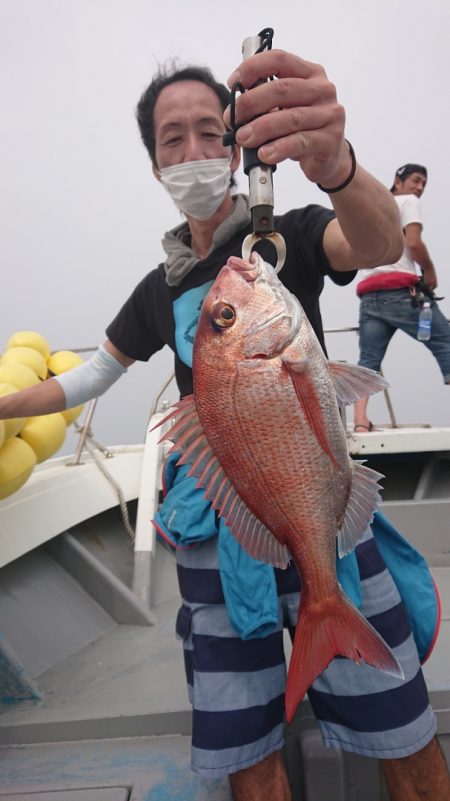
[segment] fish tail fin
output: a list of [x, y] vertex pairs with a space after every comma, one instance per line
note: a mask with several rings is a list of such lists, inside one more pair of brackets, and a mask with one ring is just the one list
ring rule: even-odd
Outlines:
[[359, 664], [363, 661], [396, 677], [403, 679], [404, 675], [401, 667], [390, 649], [383, 639], [340, 590], [321, 611], [312, 611], [307, 602], [300, 610], [289, 668], [286, 689], [286, 714], [288, 722], [291, 722], [298, 705], [313, 682], [326, 668], [333, 658], [338, 655], [349, 658]]

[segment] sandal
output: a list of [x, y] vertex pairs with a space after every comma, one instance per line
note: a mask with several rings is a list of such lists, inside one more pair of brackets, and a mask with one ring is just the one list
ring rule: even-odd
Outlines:
[[358, 433], [356, 429], [362, 429], [365, 431], [369, 432], [376, 431], [376, 430], [373, 425], [373, 423], [369, 421], [369, 425], [368, 426], [364, 424], [358, 424], [354, 425], [354, 433]]

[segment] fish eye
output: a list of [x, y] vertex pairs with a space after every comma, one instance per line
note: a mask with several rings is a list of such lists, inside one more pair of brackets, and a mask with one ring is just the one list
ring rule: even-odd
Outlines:
[[212, 324], [219, 330], [232, 326], [236, 319], [236, 313], [234, 308], [229, 304], [223, 302], [219, 302], [213, 307], [211, 316]]

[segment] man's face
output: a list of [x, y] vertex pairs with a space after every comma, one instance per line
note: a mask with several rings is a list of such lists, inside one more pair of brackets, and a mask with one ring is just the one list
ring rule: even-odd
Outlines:
[[[225, 131], [222, 108], [218, 98], [214, 91], [204, 83], [192, 80], [171, 83], [161, 91], [154, 108], [154, 122], [157, 168], [162, 168], [196, 160], [230, 158], [230, 148], [222, 145], [222, 135]], [[239, 163], [239, 148], [232, 147], [231, 170], [235, 171]], [[158, 170], [154, 166], [154, 173], [159, 179]]]
[[395, 178], [395, 194], [402, 195], [413, 194], [420, 198], [424, 191], [427, 181], [427, 179], [423, 173], [415, 172], [407, 176], [403, 181], [399, 178]]

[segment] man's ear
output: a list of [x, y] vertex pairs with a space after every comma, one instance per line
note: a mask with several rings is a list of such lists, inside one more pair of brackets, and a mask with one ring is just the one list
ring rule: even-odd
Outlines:
[[230, 168], [232, 174], [237, 170], [240, 164], [241, 158], [241, 150], [239, 145], [235, 144], [232, 147], [232, 153], [230, 161]]
[[152, 171], [156, 179], [160, 182], [161, 182], [161, 177], [160, 172], [158, 168], [154, 162], [152, 160]]

